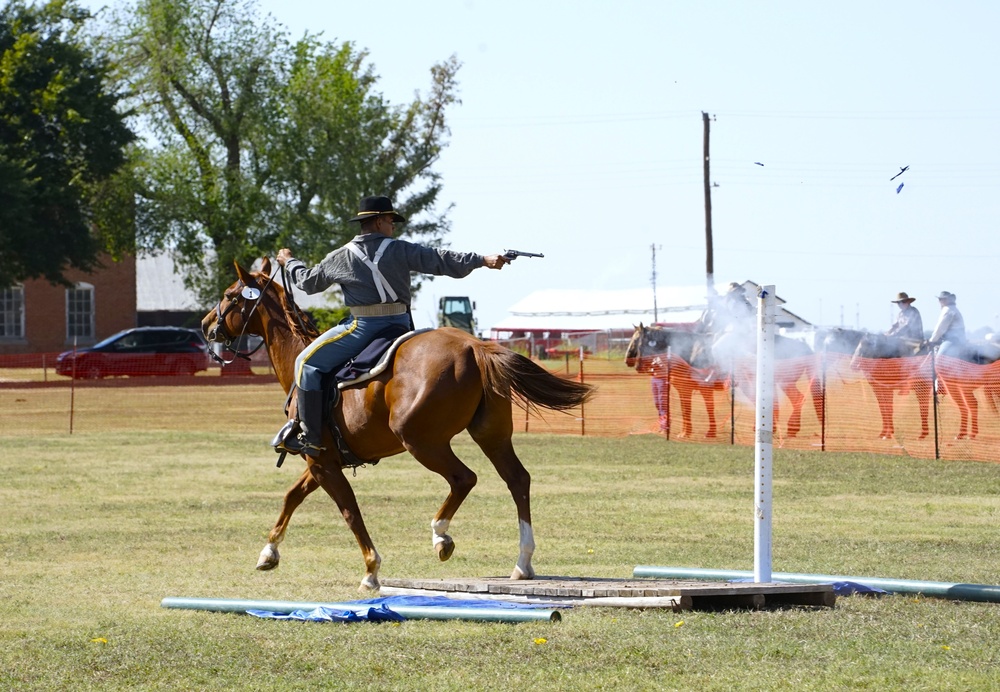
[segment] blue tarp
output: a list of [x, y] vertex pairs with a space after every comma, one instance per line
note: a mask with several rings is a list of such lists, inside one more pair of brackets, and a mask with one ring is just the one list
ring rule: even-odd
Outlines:
[[336, 610], [324, 607], [320, 607], [310, 611], [304, 610], [298, 610], [288, 613], [259, 610], [251, 610], [245, 611], [250, 615], [264, 619], [291, 620], [314, 622], [380, 622], [405, 621], [404, 617], [385, 607], [363, 609], [358, 611], [346, 610]]
[[[469, 599], [462, 600], [439, 596], [408, 596], [404, 595], [366, 599], [345, 602], [345, 605], [358, 605], [357, 609], [348, 610], [319, 607], [312, 610], [297, 610], [289, 613], [260, 610], [248, 610], [247, 613], [256, 617], [268, 619], [305, 621], [312, 622], [374, 622], [403, 621], [407, 618], [392, 610], [393, 606], [404, 606], [408, 607], [423, 606], [462, 608], [470, 609], [479, 608], [502, 609], [543, 609], [552, 608], [552, 604], [518, 603], [502, 601]], [[561, 604], [561, 608], [569, 607]]]

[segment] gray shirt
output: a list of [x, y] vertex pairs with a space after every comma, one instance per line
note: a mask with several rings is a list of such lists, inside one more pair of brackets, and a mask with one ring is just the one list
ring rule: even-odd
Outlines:
[[[483, 265], [484, 257], [476, 253], [464, 253], [432, 248], [403, 240], [393, 239], [384, 252], [377, 266], [396, 294], [396, 301], [409, 306], [411, 302], [410, 287], [410, 272], [416, 272], [462, 278]], [[319, 293], [338, 283], [342, 289], [345, 305], [349, 307], [378, 304], [381, 300], [372, 271], [361, 259], [344, 246], [330, 253], [316, 266], [309, 268], [301, 261], [293, 258], [287, 261], [285, 266], [294, 284], [308, 294]], [[356, 236], [351, 242], [362, 250], [369, 260], [373, 259], [380, 245], [388, 237], [379, 233], [367, 233]]]
[[886, 333], [886, 335], [899, 337], [916, 341], [922, 341], [924, 336], [922, 322], [919, 311], [911, 305], [905, 304], [900, 310], [896, 318], [894, 323]]

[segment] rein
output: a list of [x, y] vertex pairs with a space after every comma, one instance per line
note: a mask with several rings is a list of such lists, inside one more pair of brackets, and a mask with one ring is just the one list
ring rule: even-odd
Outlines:
[[294, 315], [303, 336], [307, 335], [308, 331], [302, 317], [302, 312], [294, 299], [294, 294], [292, 291], [292, 284], [288, 278], [287, 271], [283, 263], [280, 267], [282, 283], [284, 289], [288, 297]]
[[[224, 318], [241, 303], [236, 297], [222, 296], [230, 301], [226, 308], [222, 310], [222, 297], [216, 307], [217, 318], [216, 323], [217, 333], [223, 337], [222, 343], [225, 348], [235, 355], [228, 361], [209, 348], [209, 355], [223, 366], [233, 363], [238, 358], [247, 360], [265, 344], [263, 340], [250, 351], [241, 351], [233, 346], [233, 341], [242, 341], [246, 335], [249, 321], [260, 304], [264, 292], [273, 279], [273, 276], [269, 276], [261, 288], [247, 285], [240, 279], [237, 284], [241, 289], [239, 295], [247, 301], [239, 311], [244, 320], [239, 336], [233, 338], [225, 331]], [[253, 305], [247, 313], [246, 304], [253, 300]]]

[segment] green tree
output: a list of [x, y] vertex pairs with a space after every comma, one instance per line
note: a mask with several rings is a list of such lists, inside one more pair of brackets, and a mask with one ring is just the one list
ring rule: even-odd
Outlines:
[[15, 0], [0, 8], [0, 287], [40, 276], [55, 283], [65, 282], [64, 273], [69, 267], [89, 271], [95, 268], [102, 250], [114, 256], [133, 248], [134, 240], [128, 203], [121, 200], [121, 171], [126, 160], [125, 148], [134, 138], [118, 109], [120, 96], [109, 89], [109, 63], [89, 48], [81, 32], [90, 15], [70, 1], [57, 0], [38, 6]]
[[271, 17], [261, 17], [253, 0], [141, 0], [118, 18], [109, 45], [117, 47], [123, 73], [136, 97], [142, 131], [150, 133], [150, 142], [135, 166], [139, 195], [137, 218], [139, 246], [152, 250], [169, 249], [207, 305], [232, 278], [232, 260], [247, 264], [286, 245], [304, 259], [316, 261], [357, 232], [346, 223], [364, 194], [392, 194], [402, 213], [420, 218], [406, 227], [405, 234], [437, 244], [448, 230], [447, 210], [436, 210], [441, 181], [432, 167], [448, 137], [444, 111], [456, 101], [458, 61], [453, 58], [431, 68], [432, 86], [426, 98], [417, 97], [406, 106], [392, 106], [376, 91], [377, 77], [365, 54], [350, 43], [330, 43], [309, 35], [294, 43]]

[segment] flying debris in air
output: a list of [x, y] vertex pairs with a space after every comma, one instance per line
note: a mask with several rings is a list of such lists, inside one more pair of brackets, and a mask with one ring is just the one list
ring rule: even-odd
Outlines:
[[756, 165], [761, 166], [763, 167], [764, 165], [763, 163], [759, 162], [754, 162]]
[[902, 189], [904, 187], [904, 183], [901, 182], [896, 189], [896, 193], [898, 194]]
[[900, 168], [900, 172], [895, 175], [891, 178], [890, 177], [890, 181], [894, 180], [908, 170], [909, 166], [909, 165]]

